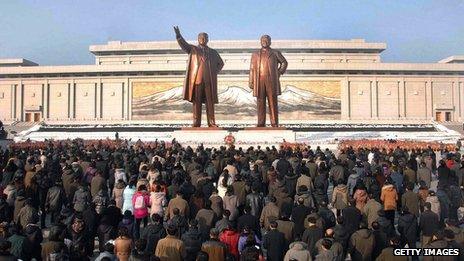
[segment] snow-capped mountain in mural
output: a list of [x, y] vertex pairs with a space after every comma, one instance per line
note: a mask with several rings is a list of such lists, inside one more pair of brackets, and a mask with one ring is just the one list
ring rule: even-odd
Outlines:
[[[280, 112], [296, 112], [300, 111], [311, 114], [328, 114], [339, 113], [341, 104], [340, 99], [328, 98], [310, 91], [304, 90], [287, 84], [282, 90], [282, 94], [278, 98]], [[180, 86], [162, 92], [138, 98], [133, 100], [133, 113], [137, 115], [143, 115], [172, 112], [183, 113], [191, 113], [191, 104], [183, 99], [183, 88]], [[215, 107], [216, 114], [233, 114], [245, 116], [256, 116], [256, 98], [252, 96], [252, 91], [238, 86], [229, 86], [224, 90], [220, 90], [218, 95], [219, 103]]]

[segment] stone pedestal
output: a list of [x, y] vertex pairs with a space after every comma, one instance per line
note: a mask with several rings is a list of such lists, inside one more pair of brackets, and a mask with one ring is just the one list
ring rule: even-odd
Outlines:
[[245, 128], [245, 130], [250, 131], [279, 131], [286, 130], [286, 128], [284, 127], [249, 127]]
[[288, 142], [293, 143], [296, 141], [296, 136], [294, 131], [285, 129], [284, 127], [276, 127], [272, 128], [266, 127], [255, 127], [251, 128], [247, 128], [243, 130], [239, 131], [234, 135], [236, 139], [236, 144], [261, 144], [278, 145], [284, 142]]
[[200, 145], [198, 144], [223, 145], [224, 143], [224, 139], [229, 133], [228, 131], [220, 128], [214, 127], [215, 128], [207, 127], [187, 127], [180, 130], [173, 131], [172, 137], [176, 139], [179, 143], [187, 145]]

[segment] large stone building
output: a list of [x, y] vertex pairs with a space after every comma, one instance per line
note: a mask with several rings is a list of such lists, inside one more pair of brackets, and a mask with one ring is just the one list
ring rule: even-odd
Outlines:
[[[361, 39], [342, 41], [282, 40], [273, 41], [272, 47], [281, 50], [289, 65], [286, 73], [281, 78], [283, 93], [279, 98], [283, 122], [290, 120], [338, 119], [345, 120], [417, 120], [464, 121], [464, 56], [453, 56], [435, 63], [382, 63], [380, 53], [387, 48], [385, 43], [368, 43]], [[158, 42], [128, 42], [112, 41], [107, 44], [90, 46], [90, 50], [95, 56], [95, 65], [51, 66], [42, 66], [24, 59], [0, 59], [0, 119], [6, 122], [21, 121], [31, 121], [62, 122], [140, 120], [184, 120], [190, 117], [189, 108], [179, 97], [185, 72], [187, 56], [174, 41]], [[220, 93], [220, 103], [218, 107], [219, 120], [235, 120], [253, 117], [253, 101], [248, 86], [248, 74], [251, 52], [259, 48], [259, 41], [211, 41], [210, 46], [218, 50], [224, 61], [225, 65], [219, 77]]]

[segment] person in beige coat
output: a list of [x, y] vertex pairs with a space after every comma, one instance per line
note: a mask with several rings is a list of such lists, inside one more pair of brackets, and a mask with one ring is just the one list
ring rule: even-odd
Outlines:
[[123, 180], [119, 180], [116, 184], [115, 188], [113, 189], [112, 196], [116, 203], [116, 207], [119, 207], [117, 208], [122, 209], [124, 200], [123, 193], [126, 186], [126, 185]]
[[261, 213], [260, 220], [261, 227], [266, 228], [264, 229], [269, 229], [270, 222], [274, 220], [277, 220], [280, 214], [280, 211], [275, 202], [277, 202], [276, 201], [275, 197], [270, 196], [269, 201], [264, 207]]
[[339, 184], [334, 187], [334, 189], [332, 195], [332, 201], [331, 199], [332, 206], [336, 209], [337, 217], [340, 216], [342, 210], [348, 206], [348, 190], [346, 185], [344, 184]]
[[159, 258], [162, 261], [181, 261], [185, 259], [186, 255], [186, 251], [185, 247], [184, 242], [176, 237], [177, 232], [177, 228], [173, 226], [169, 226], [166, 230], [168, 235], [164, 238], [159, 240], [155, 250], [155, 256]]
[[300, 192], [299, 191], [300, 186], [305, 185], [308, 189], [308, 191], [312, 192], [314, 191], [314, 187], [312, 179], [309, 175], [309, 173], [304, 173], [297, 179], [296, 188], [296, 192]]
[[114, 252], [120, 261], [128, 261], [131, 253], [132, 247], [132, 240], [129, 235], [128, 229], [125, 227], [119, 227], [118, 238], [115, 239], [114, 244]]
[[168, 220], [174, 216], [173, 210], [176, 208], [179, 209], [180, 213], [181, 216], [188, 217], [189, 213], [189, 206], [187, 201], [182, 198], [182, 194], [181, 191], [178, 191], [176, 197], [170, 200], [168, 206], [166, 210], [166, 220]]
[[230, 185], [227, 189], [226, 195], [223, 198], [223, 209], [225, 210], [229, 210], [231, 214], [229, 218], [230, 221], [236, 221], [234, 220], [238, 217], [239, 211], [238, 213], [239, 202], [238, 197], [234, 195], [233, 187], [231, 186]]
[[381, 204], [377, 201], [374, 199], [372, 194], [370, 194], [370, 198], [367, 202], [363, 209], [363, 215], [364, 219], [366, 222], [369, 229], [372, 229], [372, 223], [378, 220], [378, 211], [382, 209], [383, 208]]
[[289, 249], [286, 253], [284, 257], [284, 261], [297, 260], [303, 260], [308, 261], [312, 260], [310, 252], [307, 249], [307, 245], [306, 243], [301, 241], [297, 241], [290, 244]]

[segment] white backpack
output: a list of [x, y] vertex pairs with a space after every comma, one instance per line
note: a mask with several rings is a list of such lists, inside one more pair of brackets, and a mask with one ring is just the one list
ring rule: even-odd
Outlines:
[[138, 195], [140, 196], [137, 196], [135, 201], [134, 208], [137, 209], [142, 209], [146, 207], [145, 202], [144, 196], [142, 195]]

